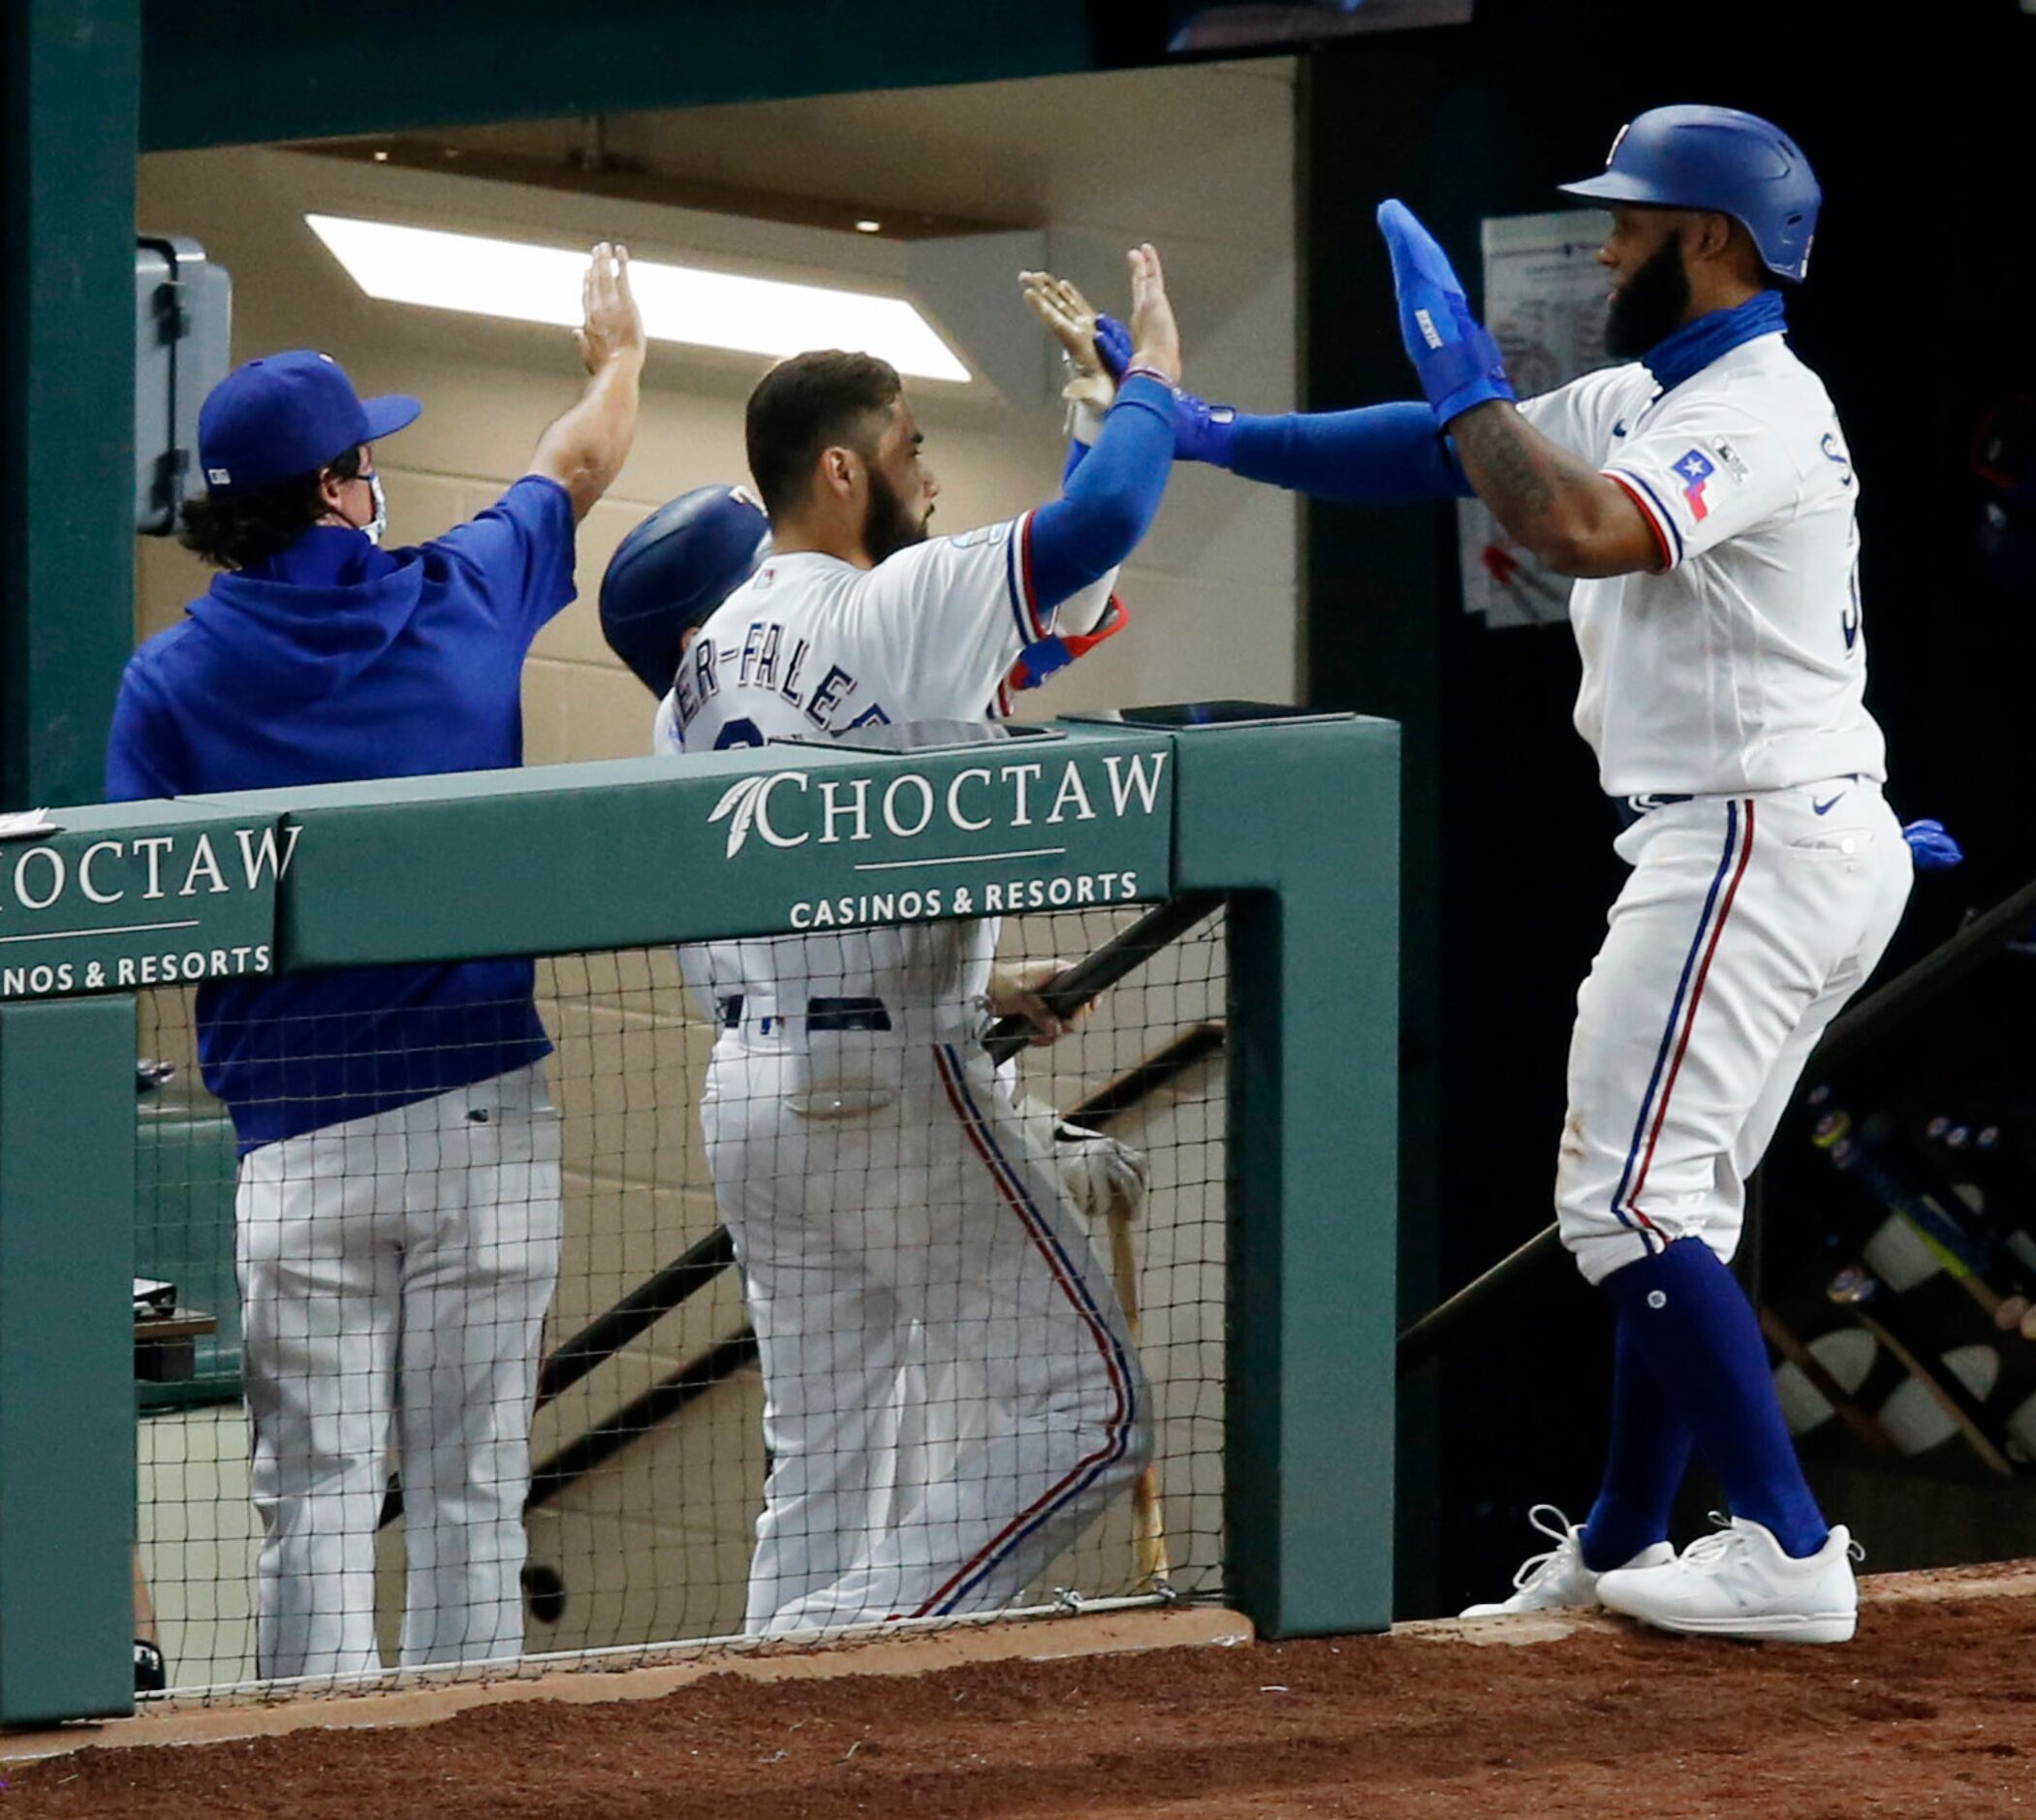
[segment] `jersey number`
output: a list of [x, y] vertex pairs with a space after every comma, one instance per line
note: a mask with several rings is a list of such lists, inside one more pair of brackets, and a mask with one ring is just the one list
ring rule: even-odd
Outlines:
[[766, 744], [766, 737], [752, 720], [744, 718], [732, 721], [726, 725], [715, 740], [713, 749], [718, 750], [734, 747], [759, 747]]

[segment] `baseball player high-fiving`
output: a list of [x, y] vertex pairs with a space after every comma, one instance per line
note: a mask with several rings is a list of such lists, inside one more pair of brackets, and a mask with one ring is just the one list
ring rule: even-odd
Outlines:
[[[1398, 290], [1400, 329], [1426, 401], [1318, 416], [1253, 418], [1176, 396], [1179, 453], [1319, 496], [1386, 502], [1477, 492], [1514, 538], [1575, 581], [1570, 610], [1583, 668], [1575, 719], [1627, 825], [1615, 849], [1632, 869], [1579, 1001], [1555, 1185], [1562, 1239], [1617, 1314], [1613, 1432], [1607, 1472], [1586, 1524], [1545, 1523], [1556, 1546], [1522, 1568], [1513, 1596], [1467, 1616], [1599, 1601], [1673, 1631], [1823, 1642], [1849, 1639], [1858, 1607], [1847, 1530], [1828, 1525], [1803, 1479], [1777, 1404], [1756, 1315], [1727, 1269], [1740, 1236], [1744, 1181], [1765, 1151], [1811, 1048], [1887, 947], [1911, 887], [1911, 854], [1882, 796], [1883, 737], [1864, 706], [1856, 476], [1829, 394], [1785, 341], [1784, 288], [1804, 279], [1821, 195], [1803, 152], [1771, 123], [1726, 108], [1671, 106], [1639, 116], [1617, 136], [1605, 173], [1565, 189], [1611, 205], [1614, 225], [1598, 257], [1612, 278], [1607, 345], [1627, 361], [1518, 406], [1499, 356], [1439, 246], [1398, 202], [1379, 209]], [[1676, 1554], [1668, 1544], [1670, 1510], [1694, 1446], [1726, 1487], [1730, 1524]]]
[[[1046, 1138], [1021, 1115], [979, 1039], [999, 999], [990, 969], [997, 928], [979, 920], [709, 944], [686, 952], [687, 972], [721, 1022], [702, 1114], [718, 1205], [736, 1244], [761, 1351], [770, 1468], [749, 1583], [746, 1628], [769, 1633], [981, 1611], [1010, 1602], [1140, 1471], [1151, 1453], [1150, 1393], [1107, 1271], [1092, 1252]], [[926, 536], [937, 489], [895, 371], [862, 354], [802, 354], [767, 373], [746, 410], [749, 463], [770, 521], [772, 549], [753, 574], [689, 637], [658, 726], [662, 750], [694, 752], [921, 721], [987, 721], [1021, 651], [1102, 619], [1113, 576], [1156, 513], [1173, 456], [1171, 390], [1178, 378], [1177, 339], [1154, 253], [1133, 253], [1135, 356], [1093, 446], [1048, 506], [955, 538]], [[939, 1472], [901, 1473], [900, 1404], [926, 1384], [958, 1403], [923, 1424], [945, 1437]]]

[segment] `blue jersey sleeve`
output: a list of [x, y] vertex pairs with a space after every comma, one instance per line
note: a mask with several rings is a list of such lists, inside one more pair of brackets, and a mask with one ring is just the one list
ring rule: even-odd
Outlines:
[[544, 476], [526, 475], [486, 510], [424, 547], [465, 570], [471, 581], [491, 603], [505, 627], [518, 628], [526, 642], [577, 596], [574, 579], [576, 526], [570, 497], [559, 484]]
[[141, 656], [128, 663], [116, 697], [106, 763], [105, 795], [108, 801], [148, 800], [177, 797], [190, 790], [182, 740], [161, 696], [146, 675]]
[[1471, 496], [1473, 491], [1425, 403], [1393, 403], [1335, 413], [1236, 417], [1230, 467], [1237, 475], [1326, 500], [1386, 504], [1411, 503]]
[[1034, 514], [1029, 529], [1029, 574], [1035, 604], [1043, 615], [1121, 564], [1143, 536], [1157, 511], [1171, 469], [1175, 449], [1169, 390], [1156, 379], [1135, 374], [1126, 378], [1093, 448], [1082, 457], [1072, 459], [1061, 496]]

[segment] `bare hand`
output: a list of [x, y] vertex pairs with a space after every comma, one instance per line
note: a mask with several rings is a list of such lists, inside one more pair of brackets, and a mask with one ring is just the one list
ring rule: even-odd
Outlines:
[[1133, 298], [1130, 328], [1134, 349], [1133, 365], [1152, 368], [1176, 386], [1181, 377], [1181, 356], [1178, 329], [1166, 290], [1159, 256], [1151, 243], [1145, 243], [1128, 253]]
[[595, 245], [582, 287], [583, 325], [577, 334], [583, 362], [589, 375], [597, 375], [614, 363], [626, 361], [641, 369], [646, 353], [644, 329], [629, 284], [627, 247], [604, 242]]
[[[1029, 308], [1060, 345], [1069, 375], [1060, 394], [1070, 405], [1106, 414], [1115, 401], [1116, 384], [1105, 366], [1096, 344], [1097, 311], [1076, 286], [1048, 272], [1020, 272], [1021, 292]], [[1085, 440], [1092, 440], [1095, 432], [1091, 425]], [[1076, 428], [1078, 420], [1070, 419], [1070, 428]]]
[[1097, 312], [1075, 284], [1048, 272], [1028, 271], [1018, 274], [1025, 303], [1059, 343], [1078, 373], [1100, 372], [1103, 366], [1094, 343]]
[[1053, 960], [996, 964], [987, 995], [990, 1011], [997, 1017], [1019, 1017], [1033, 1025], [1028, 1041], [1034, 1047], [1049, 1046], [1074, 1031], [1086, 1018], [1090, 1007], [1084, 1006], [1064, 1019], [1051, 1012], [1037, 991], [1067, 969], [1068, 962]]

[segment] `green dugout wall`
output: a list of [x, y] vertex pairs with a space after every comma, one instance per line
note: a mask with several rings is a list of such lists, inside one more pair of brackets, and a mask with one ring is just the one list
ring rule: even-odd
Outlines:
[[167, 977], [584, 950], [812, 927], [879, 911], [937, 916], [1225, 892], [1231, 902], [1227, 1552], [1232, 1597], [1267, 1634], [1286, 1636], [1384, 1628], [1392, 1615], [1398, 889], [1398, 729], [1348, 718], [1170, 733], [1067, 723], [1049, 737], [898, 756], [778, 746], [756, 751], [56, 811], [50, 829], [0, 845], [0, 1724], [122, 1712], [131, 1707], [129, 1586], [137, 1491], [129, 1299], [135, 1202], [134, 988]]

